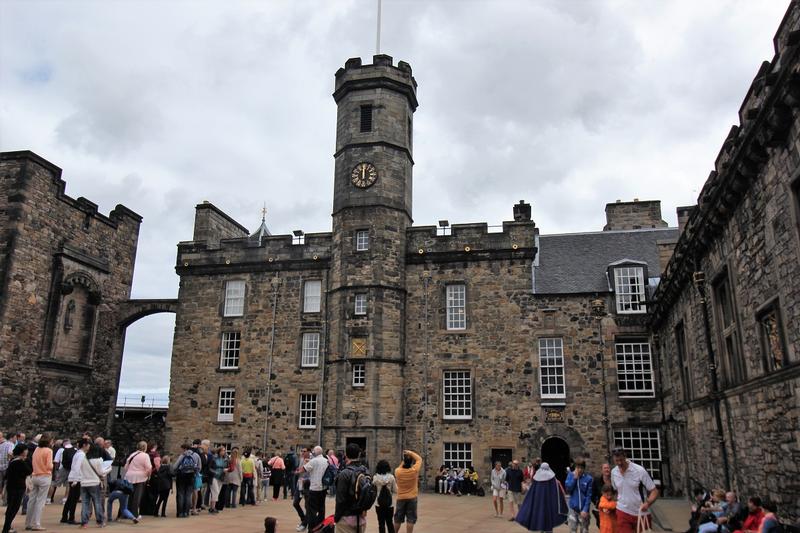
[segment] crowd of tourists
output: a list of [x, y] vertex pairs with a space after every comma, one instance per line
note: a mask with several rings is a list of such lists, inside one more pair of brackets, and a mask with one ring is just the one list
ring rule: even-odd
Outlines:
[[714, 489], [709, 492], [702, 489], [695, 489], [693, 496], [693, 503], [689, 523], [690, 527], [687, 533], [778, 533], [783, 530], [780, 522], [776, 515], [778, 506], [773, 502], [768, 500], [763, 501], [759, 496], [751, 496], [745, 504], [740, 502], [735, 491], [726, 491], [722, 489]]

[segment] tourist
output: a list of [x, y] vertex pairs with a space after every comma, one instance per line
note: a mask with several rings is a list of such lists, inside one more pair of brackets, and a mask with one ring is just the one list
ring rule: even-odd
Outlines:
[[773, 502], [769, 500], [763, 502], [762, 507], [765, 512], [759, 528], [758, 533], [778, 533], [784, 530], [783, 529], [775, 513], [777, 513], [777, 505]]
[[367, 520], [365, 512], [358, 508], [355, 496], [356, 483], [359, 476], [369, 474], [367, 468], [360, 462], [361, 452], [360, 447], [354, 443], [349, 443], [345, 451], [345, 467], [339, 471], [336, 482], [336, 499], [334, 516], [335, 528], [335, 533], [358, 533], [366, 531]]
[[29, 507], [26, 519], [26, 530], [41, 531], [45, 530], [41, 526], [41, 518], [52, 480], [53, 464], [53, 452], [50, 446], [50, 439], [49, 435], [39, 436], [36, 450], [35, 449], [31, 463], [32, 467], [31, 486], [29, 494]]
[[445, 494], [447, 491], [447, 480], [449, 473], [448, 469], [446, 465], [441, 465], [441, 466], [436, 475], [435, 480], [434, 489], [437, 494]]
[[262, 489], [261, 493], [263, 502], [269, 498], [269, 488], [271, 479], [272, 471], [266, 461], [262, 459], [262, 466], [260, 478], [261, 485]]
[[171, 467], [176, 479], [176, 510], [178, 518], [187, 518], [194, 510], [192, 507], [192, 496], [194, 492], [196, 474], [200, 471], [201, 463], [199, 456], [192, 450], [192, 446], [184, 442], [181, 446], [182, 452], [176, 459]]
[[[41, 434], [36, 435], [32, 440], [26, 440], [26, 436], [23, 432], [18, 435], [18, 442], [24, 443], [28, 449], [28, 452], [26, 460], [31, 468], [33, 467], [32, 462], [33, 454], [38, 446], [38, 441], [41, 437]], [[29, 501], [29, 496], [30, 488], [28, 488], [23, 498], [21, 509], [21, 515], [26, 515]]]
[[479, 478], [478, 474], [472, 464], [467, 467], [467, 472], [464, 477], [465, 488], [464, 492], [468, 494], [474, 494], [478, 486]]
[[[335, 467], [336, 471], [338, 472], [340, 465], [340, 460], [337, 456], [334, 449], [328, 449], [327, 454], [328, 462]], [[336, 491], [336, 486], [335, 481], [328, 487], [330, 496], [335, 497]]]
[[[292, 504], [298, 515], [300, 522], [295, 531], [302, 531], [306, 529], [307, 525], [307, 512], [308, 492], [310, 483], [308, 472], [303, 467], [310, 461], [308, 448], [303, 448], [298, 463], [299, 465], [294, 473], [293, 477], [296, 485], [293, 490], [293, 502]], [[306, 506], [306, 511], [302, 508], [300, 501], [302, 497]]]
[[228, 469], [229, 463], [225, 446], [219, 446], [213, 460], [213, 467], [212, 471], [209, 510], [209, 514], [215, 514], [219, 512], [218, 503], [220, 500], [220, 494], [223, 488], [226, 473]]
[[[88, 439], [81, 438], [78, 442], [72, 459], [68, 476], [69, 492], [65, 503], [62, 510], [62, 514], [61, 523], [71, 524], [75, 524], [75, 515], [77, 503], [81, 495], [81, 468], [91, 444]], [[66, 462], [66, 457], [61, 459]]]
[[131, 453], [127, 459], [125, 465], [126, 470], [125, 479], [133, 485], [134, 489], [132, 496], [129, 501], [129, 509], [133, 515], [140, 519], [140, 504], [145, 491], [146, 485], [152, 471], [152, 465], [149, 457], [147, 453], [147, 442], [141, 440], [137, 446], [137, 450]]
[[740, 524], [742, 512], [742, 506], [738, 499], [737, 495], [733, 490], [726, 493], [725, 497], [727, 504], [727, 508], [724, 515], [717, 518], [716, 524], [719, 526], [720, 533], [727, 533], [732, 530], [738, 528]]
[[377, 463], [375, 474], [372, 479], [377, 491], [376, 508], [376, 513], [378, 521], [379, 533], [394, 533], [393, 515], [394, 511], [392, 494], [394, 494], [398, 491], [395, 477], [392, 475], [390, 464], [385, 460], [381, 460]]
[[736, 531], [735, 533], [756, 533], [758, 532], [764, 517], [761, 499], [755, 496], [748, 499], [748, 514], [742, 524], [742, 528]]
[[254, 463], [255, 467], [254, 483], [255, 491], [255, 499], [258, 504], [262, 501], [262, 488], [261, 481], [263, 474], [263, 465], [262, 452], [258, 451], [254, 455], [255, 459]]
[[547, 463], [541, 463], [532, 478], [531, 486], [527, 492], [521, 507], [516, 517], [516, 521], [531, 531], [541, 531], [547, 533], [552, 532], [554, 528], [566, 522], [568, 510], [564, 502], [566, 494]]
[[53, 455], [53, 465], [51, 473], [51, 481], [45, 502], [45, 505], [49, 505], [53, 503], [53, 499], [57, 488], [57, 473], [60, 466], [60, 462], [56, 460], [56, 456], [63, 448], [63, 439], [57, 439], [52, 443], [51, 448]]
[[120, 478], [121, 479], [111, 480], [108, 483], [109, 496], [107, 502], [107, 516], [109, 521], [112, 521], [113, 511], [113, 502], [119, 499], [119, 512], [122, 517], [133, 521], [134, 525], [139, 523], [138, 518], [132, 514], [128, 508], [128, 499], [132, 494], [134, 489], [132, 484], [124, 479]]
[[242, 473], [239, 461], [240, 457], [238, 448], [234, 447], [231, 451], [228, 468], [225, 477], [225, 482], [227, 493], [225, 501], [225, 507], [230, 508], [237, 508], [237, 494], [242, 482]]
[[[612, 451], [615, 466], [611, 474], [612, 484], [618, 495], [616, 512], [617, 528], [618, 533], [636, 533], [640, 514], [646, 528], [650, 528], [650, 514], [647, 509], [658, 499], [659, 491], [646, 469], [628, 459], [625, 451], [619, 447]], [[648, 492], [644, 502], [640, 493], [640, 484]]]
[[[51, 500], [55, 498], [57, 488], [61, 486], [65, 487], [64, 497], [61, 502], [63, 504], [67, 499], [69, 491], [69, 487], [68, 478], [71, 467], [72, 460], [76, 451], [69, 438], [62, 439], [62, 447], [56, 453], [54, 457], [54, 468], [56, 468], [55, 476], [55, 480], [51, 489]], [[56, 463], [59, 466], [55, 467]]]
[[153, 516], [159, 517], [159, 508], [161, 517], [166, 517], [166, 509], [169, 495], [172, 490], [173, 480], [173, 473], [170, 461], [170, 456], [166, 454], [161, 458], [161, 465], [157, 473], [156, 480], [157, 496]]
[[243, 506], [247, 504], [251, 505], [255, 505], [255, 499], [254, 488], [256, 473], [256, 461], [251, 455], [251, 450], [247, 447], [240, 462], [242, 477], [242, 482], [241, 491], [239, 499], [239, 504]]
[[[284, 481], [286, 465], [283, 459], [277, 452], [267, 463], [271, 470], [271, 476], [270, 481], [273, 486], [273, 500], [277, 501], [280, 491], [281, 486]], [[285, 488], [284, 493], [285, 495]]]
[[8, 432], [6, 435], [6, 439], [0, 446], [0, 498], [5, 506], [7, 499], [7, 495], [4, 491], [7, 469], [8, 469], [13, 456], [13, 451], [17, 444], [16, 433]]
[[195, 508], [200, 510], [210, 507], [211, 488], [214, 476], [216, 457], [217, 450], [211, 448], [211, 442], [207, 439], [202, 439], [200, 448], [202, 453], [199, 455], [201, 460], [201, 481], [203, 489], [202, 499], [195, 503]]
[[491, 472], [491, 478], [492, 500], [496, 518], [502, 517], [503, 513], [503, 501], [504, 501], [507, 488], [506, 481], [506, 473], [502, 466], [501, 462], [496, 462]]
[[112, 440], [108, 439], [105, 439], [104, 444], [104, 448], [109, 457], [112, 461], [115, 459], [116, 455], [116, 451], [114, 447], [113, 446]]
[[600, 533], [616, 533], [616, 499], [612, 485], [610, 483], [602, 486], [600, 490], [601, 496], [597, 505], [600, 516], [600, 525], [599, 527]]
[[290, 449], [284, 457], [283, 459], [286, 470], [286, 479], [283, 488], [283, 499], [287, 499], [287, 488], [294, 495], [296, 488], [296, 471], [300, 465], [295, 451]]
[[303, 469], [308, 473], [309, 483], [309, 487], [306, 499], [307, 525], [309, 530], [312, 531], [325, 519], [325, 505], [326, 489], [323, 484], [322, 481], [329, 464], [328, 458], [324, 454], [322, 447], [316, 446], [313, 450], [313, 458], [303, 465]]
[[601, 475], [594, 477], [592, 488], [592, 504], [596, 508], [592, 510], [598, 529], [600, 526], [600, 521], [599, 502], [602, 495], [602, 488], [606, 485], [612, 486], [611, 477], [611, 469], [609, 463], [603, 463], [601, 467]]
[[[87, 440], [86, 445], [85, 456], [79, 467], [81, 471], [81, 527], [86, 529], [90, 516], [90, 503], [93, 507], [97, 524], [101, 527], [105, 527], [105, 521], [101, 490], [101, 483], [104, 477], [110, 470], [110, 465], [104, 470], [103, 465], [103, 450], [96, 446], [91, 446]], [[133, 510], [133, 515], [140, 519]]]
[[210, 444], [208, 440], [194, 439], [191, 448], [192, 452], [196, 454], [200, 460], [200, 474], [196, 475], [193, 484], [194, 485], [192, 493], [190, 506], [192, 515], [197, 514], [197, 511], [202, 510], [203, 506], [203, 500], [201, 492], [203, 480], [202, 472], [207, 468], [207, 451]]
[[394, 520], [394, 531], [398, 533], [402, 523], [406, 521], [406, 533], [412, 533], [418, 517], [418, 495], [419, 473], [423, 465], [422, 458], [416, 453], [410, 450], [403, 450], [403, 462], [395, 469], [395, 476], [398, 490]]
[[575, 533], [579, 528], [581, 533], [588, 533], [589, 521], [589, 511], [591, 502], [592, 488], [594, 480], [590, 474], [586, 473], [586, 467], [584, 459], [578, 459], [575, 463], [574, 470], [568, 473], [565, 482], [565, 490], [569, 498], [568, 505], [569, 509], [568, 522], [571, 533]]
[[[12, 523], [19, 509], [26, 490], [26, 478], [33, 473], [33, 469], [27, 461], [28, 447], [18, 442], [12, 450], [12, 458], [8, 463], [5, 473], [5, 482], [7, 502], [4, 525], [2, 533], [10, 533]], [[6, 442], [11, 441], [10, 437]]]
[[514, 521], [514, 519], [521, 503], [522, 499], [522, 489], [523, 473], [519, 466], [519, 460], [514, 460], [506, 470], [506, 475], [505, 479], [507, 486], [507, 496], [509, 503], [509, 508], [511, 515], [510, 521]]

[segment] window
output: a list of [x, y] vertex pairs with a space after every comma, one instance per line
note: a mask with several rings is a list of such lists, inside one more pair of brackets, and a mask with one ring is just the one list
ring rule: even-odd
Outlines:
[[320, 333], [316, 332], [303, 333], [302, 340], [302, 348], [301, 367], [315, 367], [319, 366]]
[[352, 371], [353, 375], [352, 380], [352, 387], [364, 387], [366, 379], [365, 364], [361, 363], [353, 364]]
[[373, 105], [361, 105], [360, 108], [360, 132], [371, 132], [373, 123]]
[[300, 394], [300, 401], [299, 424], [299, 428], [316, 428], [316, 423], [317, 399], [317, 394]]
[[621, 447], [626, 451], [630, 460], [638, 464], [646, 469], [655, 483], [660, 484], [661, 473], [660, 471], [661, 461], [660, 438], [659, 430], [655, 429], [639, 428], [614, 429], [614, 443], [615, 447]]
[[466, 329], [465, 285], [461, 284], [454, 284], [446, 286], [446, 321], [447, 330], [462, 330]]
[[220, 446], [224, 446], [225, 448], [228, 452], [232, 449], [232, 445], [231, 442], [216, 442], [214, 443], [213, 444], [213, 451], [216, 451]]
[[616, 353], [618, 388], [620, 397], [655, 397], [653, 374], [649, 342], [632, 342], [617, 342], [615, 346]]
[[355, 294], [355, 302], [354, 311], [356, 315], [367, 315], [367, 294]]
[[413, 145], [413, 138], [412, 121], [410, 117], [409, 117], [407, 121], [407, 140], [408, 148], [411, 149]]
[[685, 402], [690, 401], [693, 397], [693, 388], [691, 366], [686, 349], [686, 344], [685, 331], [683, 323], [679, 323], [675, 329], [675, 343], [679, 369], [680, 373], [683, 392], [683, 397]]
[[321, 280], [309, 280], [304, 283], [304, 303], [303, 312], [310, 313], [315, 313], [320, 312], [321, 288]]
[[356, 251], [367, 251], [369, 248], [369, 230], [360, 230], [356, 232]]
[[455, 442], [444, 442], [443, 464], [450, 468], [457, 468], [462, 469], [472, 465], [472, 448], [471, 443]]
[[784, 336], [781, 321], [780, 312], [776, 301], [757, 314], [757, 319], [760, 332], [760, 339], [762, 355], [764, 359], [766, 371], [773, 371], [783, 368], [788, 362]]
[[561, 338], [540, 338], [539, 343], [540, 381], [540, 391], [542, 399], [564, 399], [566, 396], [565, 391], [563, 341]]
[[240, 280], [226, 282], [225, 289], [224, 317], [238, 316], [242, 316], [243, 314], [245, 290], [245, 282]]
[[232, 422], [233, 418], [235, 402], [235, 388], [220, 388], [219, 393], [218, 412], [218, 416], [217, 420], [221, 422]]
[[615, 277], [615, 286], [617, 313], [642, 313], [646, 312], [645, 300], [644, 271], [643, 267], [621, 267], [614, 269]]
[[443, 415], [444, 419], [462, 419], [467, 420], [472, 418], [472, 400], [471, 373], [468, 369], [458, 371], [445, 371], [443, 374]]
[[735, 310], [730, 289], [730, 283], [726, 272], [714, 284], [713, 290], [717, 324], [721, 339], [721, 354], [724, 384], [728, 386], [741, 382], [745, 375], [738, 336]]
[[221, 347], [220, 366], [221, 369], [236, 369], [239, 365], [239, 361], [241, 338], [241, 333], [237, 331], [233, 332], [223, 332], [222, 335]]

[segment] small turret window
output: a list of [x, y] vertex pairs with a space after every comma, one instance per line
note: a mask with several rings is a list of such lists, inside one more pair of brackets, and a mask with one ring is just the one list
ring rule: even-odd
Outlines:
[[362, 105], [360, 108], [360, 132], [371, 132], [373, 127], [372, 115], [373, 113], [373, 105]]

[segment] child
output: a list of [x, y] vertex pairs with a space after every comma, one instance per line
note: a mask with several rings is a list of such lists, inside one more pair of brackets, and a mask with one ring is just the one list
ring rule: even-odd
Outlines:
[[166, 508], [169, 495], [172, 489], [173, 479], [173, 475], [171, 467], [171, 458], [168, 454], [163, 456], [157, 475], [157, 487], [158, 493], [154, 511], [154, 517], [159, 516], [159, 508], [161, 508], [161, 517], [166, 517]]
[[613, 487], [607, 484], [602, 487], [602, 495], [598, 505], [600, 512], [600, 533], [615, 533], [616, 529], [616, 518], [615, 514], [616, 506], [616, 499]]

